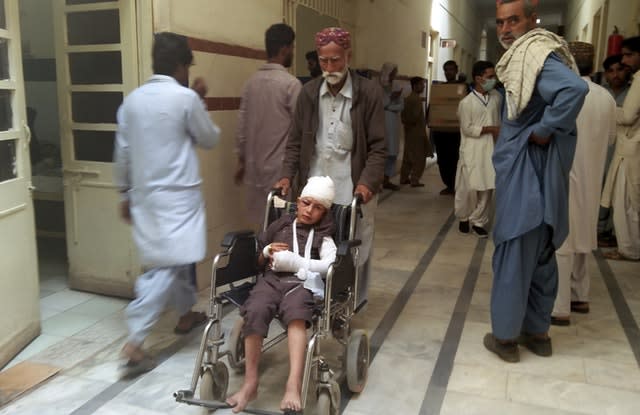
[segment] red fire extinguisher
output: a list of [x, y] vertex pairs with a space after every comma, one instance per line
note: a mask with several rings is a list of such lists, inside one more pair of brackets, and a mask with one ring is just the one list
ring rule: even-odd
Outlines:
[[614, 55], [620, 54], [622, 47], [622, 42], [624, 38], [619, 32], [617, 26], [614, 26], [614, 30], [612, 34], [608, 38], [607, 57]]

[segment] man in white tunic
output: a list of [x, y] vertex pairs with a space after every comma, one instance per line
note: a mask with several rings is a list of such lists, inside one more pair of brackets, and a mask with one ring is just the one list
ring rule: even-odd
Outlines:
[[282, 23], [271, 25], [265, 34], [265, 39], [268, 61], [244, 84], [238, 119], [238, 130], [236, 140], [236, 153], [238, 157], [238, 165], [235, 177], [236, 184], [244, 181], [247, 188], [246, 197], [248, 220], [257, 229], [262, 229], [266, 199], [273, 183], [279, 179], [288, 135], [290, 131], [297, 98], [302, 86], [301, 82], [286, 70], [292, 65], [295, 34], [291, 27]]
[[499, 132], [500, 116], [502, 97], [499, 92], [495, 91], [496, 77], [494, 65], [487, 61], [479, 61], [474, 64], [472, 71], [474, 86], [472, 92], [462, 99], [458, 107], [458, 117], [460, 121], [461, 143], [456, 176], [455, 213], [459, 221], [459, 231], [464, 234], [468, 234], [472, 231], [480, 238], [488, 237], [486, 226], [489, 221], [489, 215], [492, 197], [495, 186], [495, 173], [491, 159], [494, 148], [494, 141], [497, 137]]
[[603, 207], [613, 207], [613, 220], [618, 246], [617, 250], [603, 254], [606, 258], [617, 260], [640, 260], [640, 71], [640, 37], [633, 37], [624, 40], [622, 44], [623, 63], [629, 66], [634, 74], [632, 84], [622, 108], [617, 108], [617, 122], [619, 126], [614, 154], [607, 176], [601, 202]]
[[120, 206], [122, 218], [133, 225], [133, 235], [145, 273], [138, 278], [135, 287], [136, 298], [126, 309], [129, 336], [122, 352], [129, 359], [123, 367], [123, 376], [130, 376], [151, 369], [154, 362], [142, 351], [142, 344], [166, 306], [172, 305], [181, 317], [174, 331], [184, 333], [205, 320], [204, 314], [190, 311], [196, 300], [196, 292], [192, 279], [192, 264], [203, 259], [206, 251], [206, 230], [204, 205], [200, 187], [201, 183], [196, 146], [212, 148], [219, 141], [219, 129], [211, 120], [202, 99], [208, 91], [203, 81], [197, 78], [192, 89], [187, 88], [189, 68], [194, 58], [185, 37], [171, 33], [159, 33], [154, 36], [153, 55], [153, 75], [146, 83], [129, 94], [117, 112], [118, 128], [116, 135], [114, 177], [123, 199]]
[[382, 186], [386, 154], [383, 98], [382, 89], [379, 84], [360, 76], [348, 68], [351, 57], [351, 40], [349, 32], [339, 28], [331, 27], [316, 33], [315, 41], [323, 76], [305, 84], [297, 102], [292, 132], [288, 139], [281, 178], [273, 187], [280, 188], [285, 196], [292, 186], [296, 192], [300, 191], [309, 176], [330, 176], [336, 186], [335, 204], [350, 204], [355, 193], [361, 195], [363, 200], [362, 217], [358, 224], [357, 238], [362, 241], [358, 254], [359, 277], [356, 298], [359, 306], [366, 299], [370, 252], [372, 246], [377, 195]]
[[589, 90], [577, 119], [577, 144], [569, 180], [569, 234], [564, 242], [556, 252], [556, 258], [558, 266], [558, 291], [551, 317], [551, 324], [565, 326], [570, 324], [570, 311], [588, 313], [589, 277], [586, 264], [588, 256], [597, 246], [597, 227], [601, 185], [609, 142], [614, 142], [616, 131], [615, 113], [616, 109], [615, 101], [607, 90], [591, 81], [589, 77], [593, 70], [594, 46], [584, 42], [570, 42], [569, 47], [583, 79], [588, 84]]

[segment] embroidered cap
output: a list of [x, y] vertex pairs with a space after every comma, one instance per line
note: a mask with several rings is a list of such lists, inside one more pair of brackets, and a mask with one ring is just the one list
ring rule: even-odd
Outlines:
[[303, 189], [300, 197], [308, 197], [313, 199], [322, 204], [325, 208], [329, 209], [333, 202], [335, 195], [335, 187], [331, 178], [327, 176], [315, 176], [309, 178], [307, 184]]
[[350, 33], [342, 28], [336, 27], [328, 27], [319, 32], [315, 36], [315, 44], [317, 48], [325, 46], [331, 42], [335, 43], [344, 49], [350, 49], [351, 45], [351, 40]]

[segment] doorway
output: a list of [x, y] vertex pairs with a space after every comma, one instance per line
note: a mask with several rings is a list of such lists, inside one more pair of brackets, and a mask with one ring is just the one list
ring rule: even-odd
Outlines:
[[19, 4], [20, 12], [21, 43], [26, 103], [27, 121], [31, 136], [29, 147], [32, 174], [33, 196], [39, 267], [40, 293], [41, 298], [68, 287], [68, 264], [66, 244], [64, 193], [61, 149], [60, 118], [56, 70], [53, 10], [53, 1], [21, 0]]

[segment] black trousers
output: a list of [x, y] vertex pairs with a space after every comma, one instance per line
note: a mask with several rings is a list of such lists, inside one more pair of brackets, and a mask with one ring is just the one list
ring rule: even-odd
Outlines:
[[432, 139], [435, 146], [435, 150], [437, 154], [437, 161], [439, 168], [441, 178], [446, 187], [450, 189], [455, 189], [455, 184], [457, 165], [459, 157], [459, 151], [461, 138], [459, 132], [452, 132], [432, 131]]

